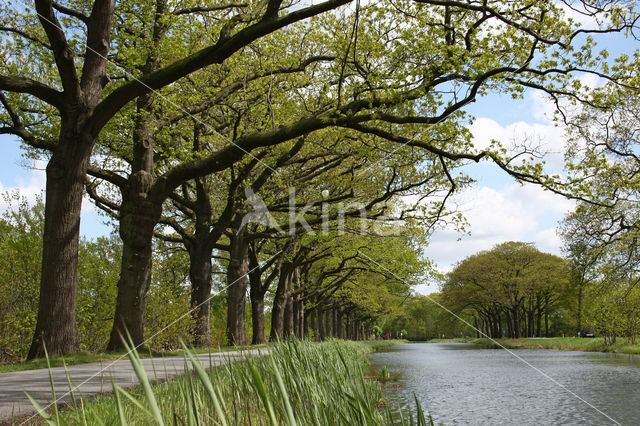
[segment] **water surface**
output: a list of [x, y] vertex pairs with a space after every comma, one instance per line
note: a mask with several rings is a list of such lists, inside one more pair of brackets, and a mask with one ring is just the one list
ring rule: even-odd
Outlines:
[[[429, 411], [436, 424], [455, 424], [554, 425], [558, 424], [593, 425], [616, 424], [605, 416], [504, 349], [482, 349], [469, 344], [455, 343], [417, 343], [396, 345], [390, 352], [371, 354], [370, 359], [376, 367], [386, 366], [392, 375], [398, 375], [398, 387], [386, 390], [387, 397], [394, 405], [414, 407], [413, 398], [414, 392], [424, 409]], [[548, 350], [530, 350], [520, 349], [512, 352], [621, 424], [628, 425], [640, 425], [640, 357], [632, 355]]]

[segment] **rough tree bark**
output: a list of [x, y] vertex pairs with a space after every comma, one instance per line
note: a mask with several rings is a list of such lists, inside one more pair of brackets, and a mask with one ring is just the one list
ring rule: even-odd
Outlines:
[[195, 244], [189, 249], [190, 263], [190, 269], [189, 274], [191, 286], [191, 294], [190, 301], [193, 312], [193, 317], [195, 325], [192, 336], [192, 344], [197, 347], [207, 347], [211, 345], [210, 330], [210, 301], [212, 285], [212, 273], [211, 250], [208, 244]]
[[283, 332], [282, 334], [284, 338], [290, 338], [294, 335], [295, 323], [294, 302], [293, 298], [291, 294], [292, 286], [292, 281], [291, 277], [287, 282], [287, 288], [284, 294], [284, 309], [283, 328]]
[[[122, 338], [129, 333], [135, 346], [141, 345], [144, 340], [144, 310], [146, 294], [150, 285], [153, 253], [152, 246], [154, 228], [160, 217], [163, 208], [149, 195], [154, 179], [154, 136], [152, 130], [151, 116], [155, 98], [155, 94], [148, 94], [138, 98], [136, 106], [137, 113], [134, 124], [132, 173], [129, 178], [126, 187], [121, 189], [123, 199], [120, 211], [119, 230], [123, 245], [123, 250], [113, 326], [106, 350], [114, 350], [123, 348]], [[145, 66], [150, 72], [158, 67], [158, 59], [150, 53]], [[153, 38], [158, 44], [161, 33]]]
[[309, 316], [303, 304], [302, 308], [303, 312], [302, 323], [302, 334], [301, 338], [304, 339], [308, 339], [309, 337], [309, 330], [310, 326], [309, 323], [310, 321]]
[[123, 347], [122, 340], [129, 333], [135, 346], [140, 345], [144, 340], [144, 326], [143, 321], [144, 315], [145, 297], [151, 281], [153, 228], [161, 212], [153, 209], [153, 204], [134, 195], [133, 200], [128, 200], [123, 203], [121, 212], [120, 235], [123, 242], [123, 249], [113, 325], [107, 350], [115, 350]]
[[291, 263], [286, 261], [280, 265], [280, 273], [277, 287], [273, 302], [271, 323], [270, 340], [272, 343], [284, 337], [284, 326], [287, 297], [287, 293], [291, 276]]
[[261, 275], [262, 273], [255, 250], [249, 249], [249, 268], [250, 296], [252, 315], [252, 344], [261, 344], [266, 343], [265, 331], [264, 298], [269, 285], [263, 286]]
[[230, 259], [227, 271], [227, 337], [230, 344], [235, 345], [246, 345], [245, 318], [245, 297], [248, 284], [248, 242], [246, 236], [246, 226], [241, 229], [234, 233], [232, 237], [229, 251]]
[[59, 110], [61, 118], [58, 140], [46, 169], [45, 222], [43, 237], [43, 252], [38, 313], [34, 335], [27, 358], [31, 359], [43, 356], [45, 345], [49, 354], [62, 354], [76, 351], [76, 291], [78, 275], [78, 253], [81, 209], [84, 183], [91, 154], [99, 133], [93, 126], [91, 114], [101, 99], [102, 91], [108, 80], [105, 72], [106, 58], [109, 48], [112, 19], [115, 4], [114, 0], [95, 0], [88, 23], [91, 29], [87, 35], [87, 46], [93, 47], [85, 52], [82, 77], [78, 77], [73, 51], [70, 47], [50, 1], [42, 0], [35, 3], [38, 18], [50, 44], [64, 92], [38, 85], [27, 90]]
[[[270, 287], [273, 280], [280, 275], [281, 269], [281, 263], [277, 261], [279, 255], [274, 255], [271, 259], [261, 266], [258, 257], [258, 250], [254, 244], [250, 244], [249, 249], [249, 267], [250, 295], [252, 314], [252, 344], [261, 344], [266, 343], [265, 330], [265, 324], [264, 301], [266, 293]], [[272, 266], [274, 266], [269, 275], [264, 278], [261, 275]]]
[[316, 340], [322, 341], [326, 340], [325, 317], [325, 310], [320, 307], [319, 307], [317, 308], [316, 309], [316, 313], [318, 324], [318, 339]]
[[333, 334], [333, 312], [332, 308], [329, 308], [324, 311], [325, 328], [325, 332], [327, 337], [334, 337]]
[[95, 141], [90, 135], [77, 133], [64, 123], [58, 148], [54, 153], [46, 168], [45, 219], [42, 267], [37, 321], [33, 340], [28, 353], [27, 360], [44, 356], [44, 345], [49, 354], [62, 354], [74, 352], [76, 348], [76, 293], [77, 281], [80, 215], [85, 176], [90, 152]]

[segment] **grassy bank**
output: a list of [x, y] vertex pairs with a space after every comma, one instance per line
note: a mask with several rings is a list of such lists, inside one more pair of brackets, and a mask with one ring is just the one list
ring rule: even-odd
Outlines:
[[[149, 385], [144, 372], [138, 373], [143, 385], [126, 391], [117, 387], [113, 395], [100, 396], [88, 402], [76, 401], [69, 410], [55, 411], [49, 419], [50, 424], [168, 424], [207, 425], [211, 424], [234, 425], [360, 424], [373, 425], [397, 424], [427, 424], [418, 408], [419, 419], [409, 413], [391, 415], [389, 408], [382, 411], [378, 408], [384, 404], [380, 383], [365, 378], [367, 363], [364, 355], [368, 352], [387, 349], [393, 342], [369, 344], [345, 341], [331, 341], [323, 343], [289, 342], [274, 345], [270, 356], [258, 357], [206, 371], [187, 354], [186, 358], [194, 368], [193, 375], [154, 386]], [[131, 362], [136, 366], [138, 360], [133, 356]]]
[[[556, 337], [554, 338], [533, 338], [511, 339], [494, 339], [505, 347], [511, 349], [547, 349], [566, 350], [581, 351], [604, 352], [635, 354], [640, 354], [640, 343], [633, 344], [628, 343], [626, 338], [618, 338], [615, 344], [606, 346], [602, 337], [589, 338], [567, 337]], [[484, 338], [482, 339], [465, 339], [465, 341], [478, 344], [489, 347], [500, 347], [488, 339]]]
[[[127, 359], [126, 350], [117, 352], [99, 353], [82, 352], [65, 356], [49, 356], [50, 367], [57, 367], [98, 362], [108, 362], [123, 359]], [[0, 373], [30, 370], [44, 368], [48, 368], [47, 360], [43, 357], [35, 360], [4, 364], [0, 365]], [[219, 347], [203, 348], [194, 349], [194, 353], [212, 353], [224, 351], [234, 351], [264, 347], [268, 345], [256, 345], [252, 346]], [[143, 351], [139, 353], [140, 358], [157, 357], [184, 356], [186, 351], [180, 350], [176, 351], [166, 351], [162, 352], [152, 351]]]
[[439, 338], [435, 339], [431, 339], [425, 342], [430, 343], [468, 343], [474, 341], [478, 339], [472, 338]]
[[[509, 338], [496, 339], [480, 338], [433, 339], [428, 342], [433, 343], [443, 343], [452, 342], [477, 344], [487, 348], [500, 348], [501, 345], [509, 349], [548, 349], [577, 351], [640, 354], [640, 343], [632, 344], [628, 343], [627, 338], [618, 338], [615, 344], [606, 346], [602, 337], [589, 338], [567, 337], [554, 337], [552, 338], [521, 338], [517, 339]], [[499, 345], [493, 342], [499, 342]]]

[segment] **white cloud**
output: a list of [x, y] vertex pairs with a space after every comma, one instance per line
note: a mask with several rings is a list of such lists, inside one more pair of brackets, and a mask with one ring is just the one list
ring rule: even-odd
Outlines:
[[[30, 204], [35, 203], [36, 196], [43, 194], [44, 188], [45, 190], [46, 178], [44, 168], [46, 167], [46, 163], [36, 159], [30, 166], [27, 180], [23, 179], [18, 179], [16, 185], [12, 186], [7, 186], [0, 181], [0, 194], [4, 194], [8, 192], [18, 190], [20, 194], [20, 196], [26, 198]], [[0, 212], [5, 212], [8, 206], [3, 197], [0, 197]]]
[[558, 236], [556, 227], [552, 227], [541, 231], [537, 233], [535, 239], [537, 247], [542, 251], [547, 252], [558, 255], [562, 255], [561, 254], [562, 239]]
[[[545, 171], [549, 173], [562, 173], [564, 165], [564, 153], [566, 144], [564, 134], [564, 129], [551, 123], [545, 124], [536, 123], [531, 124], [521, 120], [504, 127], [490, 118], [477, 118], [469, 128], [474, 136], [474, 145], [480, 150], [488, 147], [492, 139], [499, 141], [507, 148], [514, 152], [518, 151], [520, 146], [525, 145], [531, 148], [535, 148], [546, 155], [544, 159], [546, 163]], [[536, 109], [537, 102], [532, 99], [532, 109]]]
[[[509, 241], [533, 242], [542, 251], [560, 254], [561, 240], [555, 233], [555, 223], [574, 207], [574, 202], [533, 185], [522, 186], [516, 183], [512, 183], [501, 190], [487, 187], [476, 187], [456, 197], [455, 201], [468, 219], [471, 235], [463, 235], [451, 229], [437, 231], [430, 240], [429, 246], [425, 251], [425, 255], [436, 263], [441, 272], [449, 272], [456, 262], [481, 250], [488, 250], [497, 244]], [[438, 290], [433, 285], [426, 288], [420, 288], [420, 292], [432, 292]]]
[[[9, 186], [0, 181], [0, 195], [11, 191], [18, 190], [21, 197], [26, 198], [29, 204], [34, 204], [37, 196], [40, 195], [44, 196], [46, 185], [46, 160], [33, 160], [30, 164], [25, 166], [25, 171], [24, 175], [26, 179], [21, 177], [17, 180], [15, 185]], [[83, 199], [82, 210], [83, 213], [97, 213], [97, 209], [91, 202], [86, 193]], [[0, 196], [0, 213], [5, 212], [8, 206], [4, 199]]]
[[553, 120], [554, 115], [557, 110], [555, 103], [543, 91], [530, 91], [527, 97], [531, 104], [531, 111], [532, 117], [541, 122], [550, 124]]

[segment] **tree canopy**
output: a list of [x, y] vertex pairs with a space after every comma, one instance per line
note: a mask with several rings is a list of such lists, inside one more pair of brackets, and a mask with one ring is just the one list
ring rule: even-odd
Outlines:
[[[433, 228], [454, 217], [445, 209], [450, 196], [471, 182], [458, 168], [470, 162], [488, 161], [515, 179], [567, 195], [567, 182], [545, 174], [534, 147], [511, 148], [498, 141], [483, 149], [474, 148], [467, 126], [472, 120], [464, 108], [488, 92], [522, 97], [525, 90], [536, 90], [557, 101], [597, 106], [603, 96], [585, 99], [580, 75], [596, 75], [618, 91], [634, 87], [634, 58], [622, 57], [610, 66], [606, 52], [595, 51], [595, 39], [605, 34], [633, 29], [637, 18], [632, 2], [596, 2], [482, 1], [401, 0], [374, 2], [327, 0], [315, 4], [295, 1], [268, 0], [245, 3], [137, 2], [106, 0], [57, 2], [34, 0], [34, 7], [9, 5], [1, 20], [0, 133], [17, 136], [32, 155], [48, 159], [37, 319], [29, 357], [42, 356], [45, 344], [50, 353], [67, 353], [78, 349], [79, 276], [80, 214], [84, 190], [116, 220], [122, 247], [108, 349], [119, 349], [126, 330], [137, 346], [145, 343], [145, 301], [154, 284], [154, 257], [172, 270], [172, 257], [157, 256], [154, 237], [160, 236], [168, 244], [181, 244], [189, 254], [190, 306], [196, 311], [194, 340], [207, 345], [209, 301], [213, 285], [214, 258], [226, 269], [227, 335], [231, 343], [245, 343], [244, 306], [247, 285], [255, 288], [256, 317], [272, 282], [278, 282], [273, 298], [273, 334], [306, 334], [304, 311], [315, 312], [318, 334], [326, 334], [329, 311], [334, 334], [364, 335], [365, 323], [387, 309], [383, 300], [401, 297], [410, 290], [392, 276], [408, 279], [423, 265], [414, 238], [428, 236]], [[508, 294], [500, 306], [510, 315], [511, 332], [521, 333], [519, 311], [538, 312], [538, 335], [540, 314], [552, 301], [532, 276], [526, 286], [522, 277], [503, 287]], [[250, 193], [258, 195], [278, 225], [292, 217], [304, 220], [285, 236], [272, 224], [242, 224], [252, 207]], [[374, 238], [373, 218], [385, 227], [398, 222], [396, 238]], [[568, 181], [575, 197], [589, 200], [576, 179]], [[591, 23], [581, 26], [567, 16], [567, 12], [589, 17]], [[374, 287], [383, 288], [377, 301], [365, 295]], [[297, 198], [291, 205], [287, 196], [295, 185]], [[346, 234], [334, 234], [341, 223], [348, 226]], [[512, 252], [523, 256], [530, 248], [522, 247]], [[538, 259], [551, 271], [553, 261]], [[338, 212], [340, 202], [354, 205]], [[527, 334], [532, 334], [532, 320], [527, 320]], [[503, 274], [518, 274], [504, 265]]]

